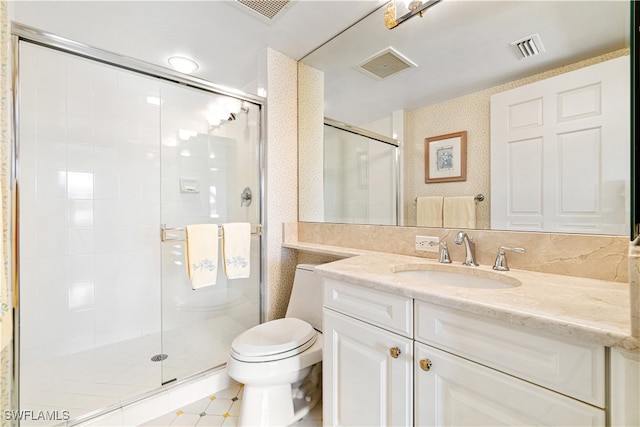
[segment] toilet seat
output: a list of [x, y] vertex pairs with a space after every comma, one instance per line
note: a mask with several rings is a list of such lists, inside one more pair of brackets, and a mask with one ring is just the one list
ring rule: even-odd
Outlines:
[[296, 318], [284, 318], [271, 321], [255, 326], [236, 337], [231, 344], [231, 357], [240, 361], [251, 362], [263, 362], [283, 359], [297, 355], [311, 347], [317, 339], [317, 333], [309, 323]]

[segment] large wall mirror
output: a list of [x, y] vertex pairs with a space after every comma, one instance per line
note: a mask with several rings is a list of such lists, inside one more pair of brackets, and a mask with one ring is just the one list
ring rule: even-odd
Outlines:
[[[301, 65], [316, 73], [316, 79], [305, 79], [300, 88], [300, 109], [318, 107], [314, 121], [300, 121], [300, 221], [333, 222], [318, 210], [318, 197], [322, 192], [322, 171], [315, 167], [325, 155], [317, 148], [323, 145], [322, 118], [328, 118], [398, 140], [400, 145], [399, 169], [398, 225], [411, 226], [420, 225], [416, 200], [426, 197], [476, 197], [475, 228], [602, 234], [628, 235], [630, 228], [630, 97], [631, 80], [629, 72], [631, 5], [626, 1], [487, 1], [444, 0], [429, 8], [421, 19], [417, 16], [389, 31], [384, 24], [384, 6], [302, 58]], [[559, 100], [552, 115], [561, 121], [565, 118], [559, 111], [586, 117], [595, 102], [602, 111], [616, 107], [614, 116], [624, 116], [624, 120], [611, 127], [624, 129], [618, 134], [598, 133], [600, 124], [590, 123], [581, 131], [585, 138], [559, 138], [570, 131], [562, 128], [553, 135], [561, 144], [552, 149], [551, 157], [561, 159], [553, 169], [563, 177], [553, 182], [574, 183], [559, 188], [560, 194], [552, 196], [554, 211], [573, 210], [585, 218], [595, 211], [622, 224], [594, 231], [583, 218], [573, 227], [510, 226], [508, 221], [492, 221], [492, 210], [501, 204], [522, 205], [524, 210], [549, 190], [532, 183], [549, 179], [546, 172], [535, 175], [531, 165], [550, 161], [537, 156], [535, 144], [506, 154], [507, 159], [515, 158], [521, 181], [508, 184], [505, 191], [515, 193], [515, 200], [498, 201], [496, 170], [504, 163], [505, 154], [497, 161], [492, 141], [496, 133], [491, 117], [498, 114], [492, 105], [499, 94], [526, 86], [535, 88], [537, 83], [604, 63], [617, 62], [624, 64], [609, 73], [609, 81], [621, 83], [622, 89], [609, 90], [610, 83], [602, 83], [597, 89], [581, 92], [560, 90], [549, 97]], [[440, 149], [445, 136], [463, 134], [466, 141], [466, 178], [426, 181], [425, 151]], [[584, 200], [576, 183], [590, 181], [599, 198], [591, 200], [587, 190]], [[508, 108], [500, 113], [509, 119], [515, 112], [532, 112], [536, 108], [528, 104], [517, 111]], [[600, 155], [611, 151], [609, 142], [616, 139], [615, 156]], [[608, 158], [616, 158], [621, 166], [604, 166]]]

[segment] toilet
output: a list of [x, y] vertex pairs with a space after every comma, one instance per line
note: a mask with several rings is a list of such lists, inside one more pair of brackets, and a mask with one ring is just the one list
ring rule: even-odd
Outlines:
[[245, 385], [238, 422], [238, 426], [285, 426], [294, 423], [305, 416], [321, 400], [322, 354], [323, 343], [322, 328], [322, 282], [320, 277], [313, 272], [314, 264], [301, 264], [296, 267], [293, 287], [285, 318], [273, 320], [256, 326], [242, 333], [233, 340], [227, 364], [228, 376]]

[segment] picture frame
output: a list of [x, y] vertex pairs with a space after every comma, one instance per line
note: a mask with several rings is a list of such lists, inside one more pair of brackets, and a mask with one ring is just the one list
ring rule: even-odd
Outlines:
[[447, 182], [466, 181], [467, 163], [467, 131], [462, 131], [433, 137], [425, 138], [425, 183], [436, 183]]

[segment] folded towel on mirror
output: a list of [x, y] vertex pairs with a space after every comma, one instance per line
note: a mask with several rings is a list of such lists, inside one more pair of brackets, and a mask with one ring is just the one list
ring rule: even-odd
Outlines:
[[438, 227], [443, 227], [443, 196], [424, 196], [417, 198], [417, 226]]
[[222, 247], [224, 263], [224, 270], [228, 279], [250, 278], [250, 254], [251, 232], [251, 225], [248, 223], [228, 223], [222, 225], [223, 233], [223, 240]]
[[443, 220], [443, 226], [446, 228], [476, 228], [476, 204], [474, 196], [461, 196], [457, 197], [444, 197]]
[[187, 276], [191, 281], [192, 288], [195, 289], [216, 284], [218, 253], [218, 239], [219, 227], [215, 224], [195, 224], [186, 226], [186, 248], [185, 252]]

